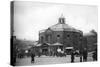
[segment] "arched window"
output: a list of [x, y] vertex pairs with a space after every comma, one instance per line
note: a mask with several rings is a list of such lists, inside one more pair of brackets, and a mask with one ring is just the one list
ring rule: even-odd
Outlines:
[[57, 40], [59, 43], [60, 39], [60, 35], [57, 35]]

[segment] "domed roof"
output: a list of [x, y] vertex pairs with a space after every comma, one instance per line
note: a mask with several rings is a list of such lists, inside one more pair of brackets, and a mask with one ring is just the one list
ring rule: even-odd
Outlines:
[[74, 28], [65, 23], [65, 18], [61, 16], [59, 19], [58, 23], [50, 27], [49, 28], [54, 31], [72, 31], [77, 32], [81, 32], [81, 31]]
[[65, 23], [65, 19], [63, 15], [60, 15], [62, 16], [58, 19], [58, 23], [52, 26], [47, 29], [43, 30], [40, 31], [40, 33], [44, 32], [49, 29], [53, 31], [69, 31], [78, 32], [82, 33], [83, 32], [72, 27]]
[[67, 24], [61, 24], [59, 23], [50, 27], [49, 28], [54, 31], [71, 31], [80, 32], [80, 30], [76, 30], [76, 29], [72, 27]]

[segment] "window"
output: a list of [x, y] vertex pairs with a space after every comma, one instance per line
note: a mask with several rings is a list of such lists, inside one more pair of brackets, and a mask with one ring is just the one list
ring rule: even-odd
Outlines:
[[57, 37], [60, 37], [60, 35], [57, 35]]
[[70, 35], [67, 35], [67, 37], [70, 37]]
[[70, 34], [67, 34], [66, 37], [68, 39], [70, 39]]

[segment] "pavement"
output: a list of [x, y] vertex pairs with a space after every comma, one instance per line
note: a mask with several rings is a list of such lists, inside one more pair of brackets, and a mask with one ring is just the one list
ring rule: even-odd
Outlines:
[[[47, 64], [45, 65], [50, 64], [59, 64], [66, 63], [70, 63], [71, 59], [70, 57], [72, 56], [68, 55], [65, 57], [59, 57], [47, 56], [35, 57], [35, 62], [33, 63], [31, 63], [31, 57], [26, 57], [19, 59], [18, 57], [16, 61], [16, 66], [24, 66], [31, 65], [29, 66], [34, 65], [43, 65]], [[75, 57], [75, 63], [78, 62], [80, 62], [80, 57]], [[88, 56], [87, 61], [93, 61], [92, 57], [90, 56]]]

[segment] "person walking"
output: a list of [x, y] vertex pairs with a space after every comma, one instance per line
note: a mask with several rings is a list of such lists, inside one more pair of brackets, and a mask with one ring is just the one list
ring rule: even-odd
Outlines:
[[86, 48], [84, 48], [83, 53], [83, 61], [87, 61], [87, 52]]
[[31, 55], [31, 63], [34, 63], [34, 59], [35, 55], [33, 52]]
[[71, 63], [73, 63], [75, 58], [74, 55], [75, 55], [74, 50], [72, 50], [71, 55]]

